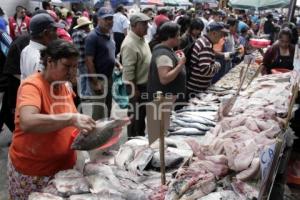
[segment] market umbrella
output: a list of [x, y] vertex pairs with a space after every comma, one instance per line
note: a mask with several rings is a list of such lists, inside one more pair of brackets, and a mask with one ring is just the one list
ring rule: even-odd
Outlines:
[[194, 3], [212, 3], [217, 4], [218, 3], [217, 0], [193, 0]]
[[180, 6], [189, 6], [194, 5], [188, 0], [179, 0], [178, 3]]
[[168, 5], [172, 6], [179, 5], [179, 3], [177, 3], [181, 0], [163, 0], [161, 1], [165, 4], [163, 5]]
[[248, 9], [262, 10], [276, 8], [284, 7], [290, 3], [290, 0], [229, 0], [229, 5], [233, 7], [233, 8]]
[[140, 0], [141, 5], [142, 4], [146, 4], [159, 5], [164, 5], [164, 3], [160, 0]]

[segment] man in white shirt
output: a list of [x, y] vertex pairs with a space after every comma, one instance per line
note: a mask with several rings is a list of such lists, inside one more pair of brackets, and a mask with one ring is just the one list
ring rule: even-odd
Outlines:
[[120, 52], [120, 48], [122, 43], [124, 39], [127, 34], [127, 31], [129, 27], [129, 21], [127, 17], [126, 16], [125, 9], [123, 5], [119, 5], [117, 8], [113, 18], [113, 25], [112, 29], [116, 46], [115, 56], [116, 55]]
[[20, 64], [21, 76], [21, 80], [23, 80], [30, 75], [37, 71], [42, 71], [44, 67], [40, 61], [40, 50], [44, 49], [53, 40], [57, 39], [56, 30], [58, 28], [63, 28], [64, 25], [56, 23], [50, 15], [46, 13], [41, 13], [36, 15], [31, 19], [29, 27], [30, 29], [30, 33], [31, 39], [28, 46], [23, 49], [21, 53]]

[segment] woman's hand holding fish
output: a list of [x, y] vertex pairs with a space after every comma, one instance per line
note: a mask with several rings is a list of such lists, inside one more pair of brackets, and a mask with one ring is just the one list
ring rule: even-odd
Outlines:
[[92, 130], [96, 127], [96, 123], [90, 116], [77, 113], [72, 116], [72, 125], [75, 126], [81, 130], [81, 132], [85, 134]]

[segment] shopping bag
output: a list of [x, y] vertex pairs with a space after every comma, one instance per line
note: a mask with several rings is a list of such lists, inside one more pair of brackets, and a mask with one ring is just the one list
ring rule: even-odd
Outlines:
[[125, 109], [128, 108], [129, 100], [126, 90], [126, 86], [123, 81], [122, 78], [122, 72], [118, 70], [115, 70], [112, 76], [113, 81], [112, 92], [112, 96], [114, 100], [119, 106], [121, 109]]

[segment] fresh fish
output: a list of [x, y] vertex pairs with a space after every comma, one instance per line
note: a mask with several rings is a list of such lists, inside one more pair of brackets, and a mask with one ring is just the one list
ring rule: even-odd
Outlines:
[[138, 172], [138, 173], [143, 171], [150, 162], [153, 156], [154, 152], [154, 150], [150, 148], [146, 148], [142, 147], [144, 148], [139, 149], [138, 153], [136, 154], [135, 158], [128, 166], [128, 170], [132, 172]]
[[[140, 182], [140, 183], [144, 185], [148, 188], [153, 189], [158, 187], [161, 186], [161, 173], [152, 171], [151, 171], [150, 170], [148, 174], [144, 176], [144, 180]], [[166, 182], [170, 181], [172, 178], [172, 174], [170, 173], [166, 173]]]
[[122, 187], [119, 180], [116, 176], [111, 166], [106, 165], [97, 163], [89, 163], [85, 166], [84, 173], [85, 175], [90, 176], [88, 175], [93, 175], [100, 176], [108, 180], [115, 186], [120, 188], [121, 189]]
[[57, 178], [53, 180], [53, 182], [56, 188], [61, 195], [65, 197], [65, 196], [69, 196], [73, 194], [77, 194], [88, 193], [89, 191], [89, 187], [88, 183], [84, 177], [75, 178], [71, 177], [72, 178], [66, 177], [68, 178]]
[[232, 185], [233, 191], [237, 193], [238, 195], [246, 197], [248, 199], [257, 199], [259, 194], [259, 191], [251, 185], [244, 182], [238, 180], [234, 180], [231, 185]]
[[115, 157], [114, 162], [115, 160], [115, 165], [122, 169], [126, 169], [128, 165], [134, 158], [134, 152], [133, 148], [128, 145], [122, 145], [117, 154]]
[[169, 135], [205, 135], [206, 132], [205, 131], [201, 131], [195, 128], [181, 128], [181, 129], [171, 132], [169, 132]]
[[206, 112], [193, 112], [187, 111], [189, 112], [179, 113], [174, 115], [177, 117], [184, 115], [190, 115], [198, 117], [202, 117], [208, 119], [212, 121], [215, 121], [216, 119], [216, 114], [218, 113], [214, 112], [210, 112], [212, 111]]
[[[178, 155], [178, 154], [170, 152], [171, 151], [166, 151], [165, 154], [165, 167], [168, 168], [173, 168], [179, 165], [184, 159], [184, 157]], [[157, 150], [157, 152], [155, 152], [151, 161], [151, 165], [156, 168], [160, 168], [161, 164], [160, 159], [160, 154]]]
[[107, 119], [103, 120], [98, 120], [96, 123], [96, 128], [87, 134], [78, 134], [78, 135], [74, 140], [71, 146], [72, 149], [77, 150], [92, 150], [104, 144], [111, 138], [116, 134], [113, 129], [124, 125], [127, 123], [127, 120], [120, 120], [122, 119], [116, 120], [110, 119]]
[[182, 127], [193, 128], [195, 128], [202, 131], [207, 131], [211, 128], [209, 127], [199, 123], [195, 123], [185, 122], [181, 120], [177, 119], [175, 119], [171, 121], [176, 124], [177, 124]]
[[192, 184], [189, 180], [185, 179], [175, 179], [177, 180], [173, 181], [168, 190], [165, 197], [165, 200], [179, 200], [182, 195], [190, 188]]
[[57, 196], [47, 193], [34, 192], [30, 194], [28, 198], [28, 200], [63, 200], [63, 198], [58, 196]]
[[[176, 200], [181, 199], [181, 197], [186, 200], [191, 199], [195, 199], [199, 197], [200, 197], [201, 193], [207, 194], [215, 189], [215, 184], [214, 175], [211, 173], [207, 173], [203, 174], [198, 171], [196, 172], [198, 173], [189, 174], [190, 178], [186, 178], [184, 177], [176, 179], [174, 179], [170, 186], [166, 195], [165, 200]], [[201, 191], [197, 191], [198, 188]], [[188, 192], [186, 195], [184, 193]]]
[[200, 181], [194, 185], [188, 190], [185, 193], [180, 199], [181, 200], [192, 200], [200, 198], [211, 192], [216, 189], [216, 183], [213, 181], [215, 180], [202, 180], [204, 181]]
[[125, 194], [126, 200], [144, 200], [148, 199], [148, 198], [150, 194], [146, 194], [148, 193], [142, 190], [134, 189], [133, 190], [129, 190], [125, 192]]
[[46, 187], [43, 188], [41, 192], [43, 193], [47, 193], [57, 196], [62, 196], [58, 191], [55, 186], [53, 182], [53, 180], [51, 180]]
[[87, 194], [73, 195], [69, 197], [69, 200], [99, 200], [97, 195], [95, 194], [89, 193]]
[[180, 113], [189, 111], [193, 112], [206, 111], [217, 111], [218, 109], [218, 107], [206, 106], [187, 106], [181, 109], [176, 111], [176, 113]]
[[55, 179], [60, 178], [74, 178], [83, 177], [83, 174], [78, 171], [74, 169], [70, 169], [68, 170], [58, 171], [60, 172], [56, 173], [54, 177]]
[[195, 116], [183, 113], [182, 114], [178, 119], [182, 120], [182, 121], [194, 123], [198, 123], [210, 126], [213, 126], [213, 128], [216, 124], [216, 122], [215, 122], [203, 117]]
[[73, 195], [69, 197], [69, 200], [125, 200], [124, 196], [121, 195], [123, 194], [117, 193], [111, 193], [101, 192], [103, 193], [91, 194], [93, 193], [77, 195]]
[[246, 199], [239, 196], [234, 193], [233, 191], [229, 190], [223, 190], [225, 191], [220, 191], [211, 193], [206, 196], [203, 197], [198, 200], [246, 200]]
[[118, 185], [114, 185], [114, 183], [109, 180], [109, 179], [105, 177], [101, 174], [94, 174], [96, 175], [87, 176], [86, 178], [88, 182], [91, 187], [90, 191], [93, 193], [97, 194], [97, 193], [101, 192], [105, 193], [106, 192], [110, 194], [121, 194], [120, 190], [124, 189], [122, 187], [121, 189]]

